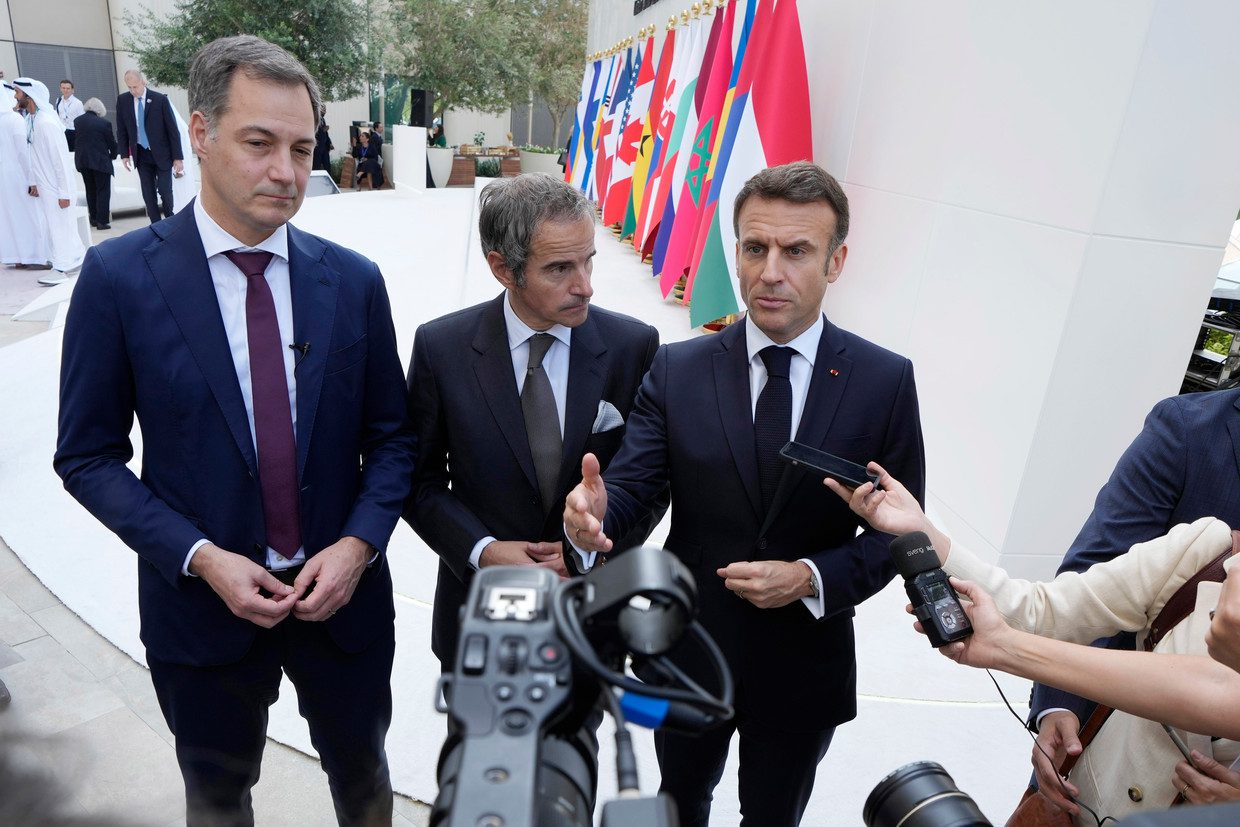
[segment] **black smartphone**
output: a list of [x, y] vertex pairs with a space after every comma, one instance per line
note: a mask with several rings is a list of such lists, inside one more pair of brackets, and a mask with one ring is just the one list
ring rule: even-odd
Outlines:
[[868, 481], [874, 483], [876, 489], [881, 489], [878, 483], [878, 475], [870, 472], [863, 466], [830, 454], [813, 447], [790, 440], [781, 450], [780, 455], [790, 464], [820, 473], [822, 476], [831, 478], [851, 488], [855, 488]]

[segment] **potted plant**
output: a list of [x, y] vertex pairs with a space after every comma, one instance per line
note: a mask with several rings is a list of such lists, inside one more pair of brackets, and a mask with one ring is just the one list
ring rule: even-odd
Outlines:
[[563, 177], [563, 169], [557, 162], [560, 150], [555, 148], [527, 144], [520, 147], [521, 168], [522, 174], [531, 172], [547, 174], [557, 177]]

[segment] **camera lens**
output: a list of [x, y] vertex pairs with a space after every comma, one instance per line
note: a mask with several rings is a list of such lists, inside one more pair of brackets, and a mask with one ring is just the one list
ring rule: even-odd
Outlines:
[[976, 804], [968, 795], [957, 788], [954, 781], [941, 765], [932, 761], [922, 761], [905, 765], [892, 772], [878, 783], [867, 798], [863, 808], [863, 820], [866, 827], [991, 827], [991, 823], [985, 818]]

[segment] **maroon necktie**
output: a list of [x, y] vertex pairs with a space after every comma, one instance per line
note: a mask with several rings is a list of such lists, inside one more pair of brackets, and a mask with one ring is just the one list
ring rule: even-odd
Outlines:
[[302, 544], [300, 528], [299, 493], [296, 464], [296, 446], [282, 344], [273, 297], [263, 273], [274, 254], [268, 252], [230, 252], [224, 253], [247, 278], [246, 317], [254, 427], [258, 459], [260, 488], [267, 531], [267, 544], [287, 560], [293, 558]]

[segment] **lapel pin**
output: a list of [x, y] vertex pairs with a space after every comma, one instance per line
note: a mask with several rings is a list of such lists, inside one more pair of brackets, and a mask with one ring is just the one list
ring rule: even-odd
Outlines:
[[840, 375], [838, 369], [832, 368], [829, 372], [832, 377]]

